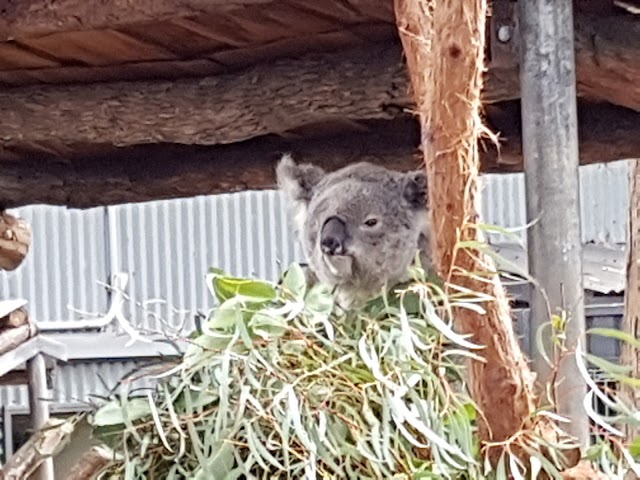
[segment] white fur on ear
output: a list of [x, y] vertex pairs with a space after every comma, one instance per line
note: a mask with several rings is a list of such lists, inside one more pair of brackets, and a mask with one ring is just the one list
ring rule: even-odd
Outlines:
[[290, 153], [285, 153], [282, 157], [277, 166], [276, 171], [276, 176], [278, 187], [286, 196], [293, 205], [294, 217], [294, 222], [298, 231], [301, 231], [307, 218], [307, 210], [308, 204], [312, 197], [314, 188], [317, 184], [324, 176], [325, 172], [322, 168], [309, 164], [305, 164], [297, 165], [293, 159]]

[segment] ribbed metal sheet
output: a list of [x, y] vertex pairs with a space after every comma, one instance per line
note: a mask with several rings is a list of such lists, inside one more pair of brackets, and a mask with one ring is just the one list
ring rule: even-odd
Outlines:
[[280, 194], [274, 191], [256, 192], [248, 191], [242, 193], [109, 207], [111, 237], [111, 267], [113, 271], [121, 271], [130, 273], [128, 292], [136, 304], [153, 299], [162, 299], [167, 302], [129, 310], [128, 317], [138, 325], [150, 329], [160, 329], [163, 323], [155, 316], [165, 319], [176, 316], [175, 310], [187, 310], [189, 316], [197, 310], [206, 310], [214, 305], [204, 280], [209, 267], [220, 268], [234, 275], [247, 276], [276, 280], [283, 269], [295, 260], [302, 260], [303, 254], [288, 225], [286, 207]]
[[100, 208], [81, 211], [49, 206], [33, 206], [12, 210], [12, 213], [28, 221], [32, 229], [32, 243], [30, 251], [24, 262], [15, 272], [0, 272], [0, 299], [23, 298], [29, 301], [28, 308], [32, 317], [39, 321], [70, 320], [83, 316], [68, 308], [91, 312], [104, 312], [107, 304], [107, 294], [103, 284], [107, 278], [107, 262], [108, 252], [105, 228], [105, 210]]
[[[91, 404], [99, 403], [95, 396], [108, 397], [112, 389], [117, 386], [122, 378], [142, 365], [142, 361], [127, 361], [123, 362], [74, 362], [58, 365], [54, 377], [53, 386], [50, 397], [52, 409], [65, 409], [83, 407]], [[13, 409], [28, 409], [29, 404], [27, 386], [2, 386], [0, 390], [0, 405]], [[133, 384], [134, 389], [148, 387], [151, 383], [139, 381]]]
[[[598, 164], [583, 166], [579, 168], [582, 228], [582, 236], [583, 242], [609, 245], [626, 243], [626, 223], [629, 201], [629, 161], [620, 161], [604, 164]], [[524, 175], [520, 173], [507, 175], [493, 174], [483, 176], [483, 221], [488, 224], [517, 229], [526, 226], [526, 217]], [[510, 236], [492, 234], [489, 239], [493, 243], [511, 243], [515, 240]], [[515, 235], [526, 244], [526, 231], [522, 230]]]

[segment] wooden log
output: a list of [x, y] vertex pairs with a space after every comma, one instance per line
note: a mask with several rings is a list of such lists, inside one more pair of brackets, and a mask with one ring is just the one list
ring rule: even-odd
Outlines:
[[[102, 143], [120, 146], [160, 142], [209, 145], [237, 142], [261, 135], [286, 132], [299, 127], [338, 118], [355, 120], [392, 119], [414, 103], [407, 94], [409, 85], [399, 45], [388, 41], [340, 53], [314, 53], [253, 66], [245, 70], [201, 79], [38, 86], [12, 89], [0, 92], [0, 145], [58, 142], [64, 145]], [[580, 16], [576, 23], [576, 32], [579, 92], [640, 111], [640, 53], [628, 46], [640, 43], [640, 21], [628, 17], [602, 18]], [[490, 70], [482, 100], [489, 103], [519, 98], [518, 69]]]
[[8, 328], [0, 331], [0, 355], [1, 355], [14, 349], [26, 341], [34, 333], [31, 325], [27, 324], [28, 325], [23, 325], [16, 328]]
[[399, 115], [404, 107], [408, 107], [400, 50], [395, 45], [391, 47], [382, 45], [374, 53], [364, 49], [356, 49], [337, 56], [325, 53], [311, 54], [295, 59], [284, 59], [252, 67], [244, 71], [200, 79], [148, 82], [120, 82], [85, 85], [63, 85], [31, 87], [0, 92], [0, 132], [1, 144], [56, 141], [64, 144], [101, 143], [119, 146], [163, 142], [208, 145], [232, 143], [271, 133], [279, 134], [307, 125], [330, 120], [391, 119]]
[[9, 314], [1, 318], [0, 319], [0, 330], [7, 328], [16, 328], [21, 326], [27, 324], [29, 320], [27, 310], [24, 308], [20, 308], [15, 310]]
[[[329, 170], [336, 169], [356, 160], [366, 160], [400, 170], [414, 169], [419, 165], [420, 127], [414, 118], [401, 117], [392, 121], [370, 122], [358, 125], [360, 132], [341, 127], [344, 133], [308, 138], [301, 132], [303, 139], [260, 138], [234, 144], [208, 147], [164, 144], [128, 147], [90, 158], [89, 154], [80, 158], [70, 158], [64, 163], [52, 162], [46, 158], [5, 163], [0, 170], [0, 203], [8, 207], [39, 203], [85, 208], [92, 206], [175, 198], [230, 192], [250, 189], [257, 190], [275, 187], [274, 167], [276, 161], [283, 152], [289, 151], [301, 159], [318, 164]], [[640, 157], [640, 114], [623, 108], [604, 105], [583, 104], [579, 111], [582, 164]], [[520, 138], [520, 112], [516, 103], [487, 108], [490, 126], [506, 139], [499, 153], [491, 143], [482, 143], [481, 166], [485, 173], [522, 171], [522, 150]]]
[[28, 224], [23, 220], [17, 218], [5, 212], [0, 212], [0, 269], [9, 270], [15, 270], [22, 262], [28, 253], [31, 241], [31, 230]]
[[43, 35], [48, 33], [81, 30], [99, 29], [135, 23], [159, 21], [179, 17], [193, 16], [202, 13], [219, 13], [254, 4], [267, 3], [272, 0], [164, 0], [108, 1], [58, 0], [54, 2], [47, 0], [32, 0], [25, 2], [9, 2], [3, 6], [0, 22], [0, 36], [3, 40]]
[[69, 441], [74, 431], [76, 423], [74, 419], [65, 421], [58, 419], [52, 419], [46, 427], [34, 433], [24, 445], [5, 463], [0, 471], [0, 478], [4, 480], [21, 480], [30, 478], [46, 460], [54, 456], [64, 448]]

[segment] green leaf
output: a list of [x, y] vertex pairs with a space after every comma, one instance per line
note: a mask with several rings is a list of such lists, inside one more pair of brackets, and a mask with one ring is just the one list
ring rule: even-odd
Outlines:
[[603, 372], [613, 374], [624, 375], [630, 373], [633, 369], [629, 366], [616, 364], [594, 355], [586, 353], [582, 355], [591, 363], [602, 370]]
[[219, 302], [223, 303], [233, 297], [242, 296], [245, 302], [250, 302], [255, 301], [262, 302], [272, 300], [276, 298], [276, 291], [273, 284], [266, 281], [251, 279], [246, 279], [228, 276], [217, 270], [210, 270], [213, 289]]
[[293, 263], [285, 273], [283, 279], [282, 286], [290, 292], [297, 299], [302, 299], [306, 293], [307, 287], [307, 283], [305, 274], [302, 268], [298, 263]]
[[268, 340], [274, 337], [281, 337], [287, 330], [287, 322], [284, 316], [280, 315], [271, 315], [261, 312], [256, 312], [249, 322], [248, 326], [254, 334]]
[[636, 348], [640, 348], [640, 340], [629, 334], [620, 330], [615, 329], [603, 328], [592, 328], [586, 331], [587, 334], [598, 335], [616, 339], [620, 340], [629, 344]]
[[232, 297], [226, 301], [215, 310], [208, 324], [211, 329], [220, 330], [228, 330], [236, 324], [237, 318], [243, 306], [243, 299], [239, 297]]
[[317, 283], [309, 290], [305, 298], [305, 307], [308, 312], [325, 317], [329, 316], [333, 310], [335, 300], [330, 287], [321, 283]]
[[[121, 424], [125, 422], [123, 411], [123, 407], [118, 401], [112, 401], [97, 410], [93, 416], [92, 423], [95, 426], [105, 426]], [[128, 400], [126, 406], [128, 419], [132, 421], [149, 416], [151, 412], [148, 401], [144, 398], [133, 398]]]
[[628, 448], [629, 452], [635, 460], [640, 458], [640, 436], [634, 438], [632, 442], [630, 443]]
[[214, 447], [211, 457], [207, 458], [205, 464], [201, 466], [201, 467], [193, 477], [194, 480], [222, 480], [226, 478], [228, 473], [233, 469], [235, 462], [233, 454], [234, 449], [232, 444], [223, 441], [219, 443], [215, 449]]

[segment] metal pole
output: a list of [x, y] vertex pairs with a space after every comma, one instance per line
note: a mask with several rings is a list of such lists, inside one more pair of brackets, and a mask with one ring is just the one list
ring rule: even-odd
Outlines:
[[[29, 381], [28, 385], [30, 406], [31, 426], [34, 432], [43, 428], [49, 420], [49, 406], [46, 400], [47, 394], [46, 364], [44, 355], [40, 353], [28, 361]], [[35, 473], [34, 480], [54, 480], [54, 466], [52, 458], [47, 458], [41, 465]]]
[[[530, 272], [546, 293], [548, 302], [536, 288], [531, 301], [531, 322], [533, 366], [542, 385], [549, 381], [551, 372], [536, 346], [535, 335], [541, 326], [550, 323], [549, 308], [552, 314], [564, 311], [570, 320], [566, 330], [568, 348], [573, 349], [578, 340], [585, 344], [584, 290], [582, 284], [582, 250], [579, 203], [578, 148], [575, 61], [572, 0], [519, 0], [518, 5], [521, 37], [520, 50], [520, 70], [523, 148], [525, 172], [527, 221], [538, 220], [528, 231], [528, 255]], [[586, 384], [577, 369], [574, 354], [560, 363], [556, 396], [559, 413], [569, 418], [572, 423], [565, 429], [584, 445], [588, 445], [589, 437], [588, 418], [582, 405]], [[545, 337], [545, 351], [553, 354], [548, 333]]]

